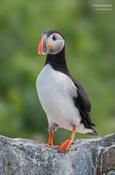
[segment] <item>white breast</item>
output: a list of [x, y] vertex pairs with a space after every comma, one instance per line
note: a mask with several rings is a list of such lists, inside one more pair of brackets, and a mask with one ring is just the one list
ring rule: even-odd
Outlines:
[[57, 124], [61, 127], [71, 130], [72, 126], [72, 124], [78, 125], [79, 124], [81, 119], [80, 116], [79, 112], [75, 106], [74, 105], [72, 98], [72, 96], [76, 96], [77, 94], [76, 88], [73, 82], [69, 77], [62, 73], [55, 70], [48, 64], [47, 63], [38, 76], [36, 82], [36, 86], [38, 95], [42, 106], [47, 115], [48, 119]]

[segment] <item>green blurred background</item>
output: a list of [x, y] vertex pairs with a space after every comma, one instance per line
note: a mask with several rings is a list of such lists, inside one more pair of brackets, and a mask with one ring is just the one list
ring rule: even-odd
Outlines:
[[[77, 0], [60, 0], [56, 1], [52, 0], [47, 1], [45, 0], [30, 0], [26, 1], [22, 0], [17, 1], [15, 0], [1, 0], [0, 3], [0, 134], [12, 137], [24, 137], [37, 139], [43, 141], [47, 141], [47, 120], [37, 96], [35, 85], [36, 78], [43, 66], [45, 60], [43, 56], [37, 56], [37, 45], [43, 31], [51, 28], [55, 28], [64, 34], [66, 41], [66, 53], [67, 63], [71, 73], [78, 79], [85, 88], [86, 91], [91, 100], [92, 106], [92, 111], [91, 113], [93, 121], [96, 125], [99, 135], [103, 135], [115, 132], [115, 57], [115, 20], [113, 11], [96, 11], [96, 9], [92, 7], [93, 0]], [[56, 142], [66, 138], [69, 132], [61, 129], [59, 129], [55, 138]], [[81, 138], [86, 136], [78, 134], [77, 137]]]

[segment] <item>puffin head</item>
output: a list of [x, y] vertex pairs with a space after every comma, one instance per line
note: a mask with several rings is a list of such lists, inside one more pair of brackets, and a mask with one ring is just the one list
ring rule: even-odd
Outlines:
[[42, 36], [40, 41], [38, 45], [38, 54], [41, 54], [46, 55], [50, 54], [54, 55], [59, 53], [63, 50], [65, 43], [64, 38], [62, 34], [55, 30], [48, 30], [50, 31], [46, 31], [42, 33]]

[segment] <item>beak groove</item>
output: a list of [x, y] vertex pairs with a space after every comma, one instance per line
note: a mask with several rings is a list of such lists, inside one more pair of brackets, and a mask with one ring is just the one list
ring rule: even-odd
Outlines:
[[42, 54], [45, 55], [47, 52], [47, 39], [45, 35], [43, 35], [38, 45], [38, 54]]
[[43, 52], [43, 39], [42, 37], [38, 45], [38, 54], [42, 54]]

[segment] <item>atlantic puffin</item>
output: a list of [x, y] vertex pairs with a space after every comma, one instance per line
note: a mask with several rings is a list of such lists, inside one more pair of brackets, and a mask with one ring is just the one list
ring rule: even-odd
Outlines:
[[38, 45], [38, 54], [46, 55], [45, 63], [43, 68], [39, 74], [36, 80], [36, 87], [38, 96], [41, 104], [46, 114], [48, 121], [48, 130], [49, 132], [48, 145], [51, 146], [53, 145], [53, 141], [54, 133], [58, 128], [64, 128], [73, 132], [71, 134], [69, 138], [57, 147], [60, 152], [66, 152], [70, 147], [75, 137], [75, 133], [77, 132], [87, 134], [85, 133], [96, 134], [96, 130], [92, 127], [95, 126], [92, 122], [90, 117], [91, 105], [87, 95], [83, 88], [78, 81], [76, 81], [70, 73], [67, 66], [65, 56], [65, 41], [64, 37], [61, 33], [56, 30], [49, 30], [44, 32], [43, 31], [41, 39]]

